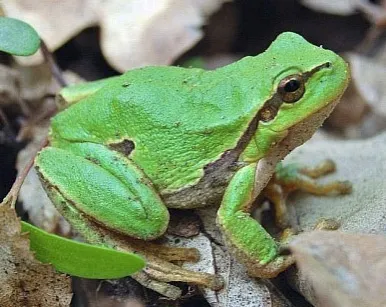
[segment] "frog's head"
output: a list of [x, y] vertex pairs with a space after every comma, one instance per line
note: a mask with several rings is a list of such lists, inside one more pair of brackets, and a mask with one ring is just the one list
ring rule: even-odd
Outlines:
[[263, 61], [263, 68], [268, 78], [264, 81], [272, 83], [266, 94], [266, 98], [259, 109], [256, 119], [256, 137], [264, 142], [258, 150], [263, 157], [276, 143], [280, 142], [285, 138], [288, 151], [298, 146], [308, 139], [330, 114], [344, 92], [348, 84], [349, 78], [348, 66], [343, 59], [333, 52], [311, 44], [295, 33], [282, 33], [263, 54], [264, 60], [259, 63], [260, 68]]

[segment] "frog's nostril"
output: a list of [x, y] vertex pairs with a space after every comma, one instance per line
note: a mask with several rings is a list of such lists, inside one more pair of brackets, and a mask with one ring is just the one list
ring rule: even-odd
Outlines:
[[331, 62], [327, 62], [325, 67], [327, 68], [331, 68], [332, 67], [332, 63]]

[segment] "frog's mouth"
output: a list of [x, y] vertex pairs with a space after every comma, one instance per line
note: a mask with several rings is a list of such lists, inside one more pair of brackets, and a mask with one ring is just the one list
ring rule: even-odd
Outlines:
[[[270, 130], [275, 133], [281, 133], [286, 132], [286, 134], [282, 141], [278, 143], [278, 146], [281, 146], [284, 141], [290, 149], [290, 151], [302, 144], [312, 137], [315, 132], [323, 123], [329, 116], [333, 110], [340, 100], [340, 96], [339, 96], [317, 111], [311, 115], [283, 131], [277, 131], [271, 128]], [[292, 143], [294, 144], [292, 147]]]

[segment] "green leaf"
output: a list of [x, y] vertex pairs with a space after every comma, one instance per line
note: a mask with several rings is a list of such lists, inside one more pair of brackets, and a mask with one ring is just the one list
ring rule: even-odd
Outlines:
[[0, 17], [0, 50], [5, 52], [14, 55], [26, 56], [34, 54], [38, 49], [40, 45], [40, 40], [39, 36], [35, 30], [28, 24], [20, 20], [12, 18], [6, 17]]
[[30, 244], [31, 250], [35, 252], [35, 257], [40, 261], [44, 263], [51, 263], [58, 271], [79, 277], [94, 279], [112, 279], [124, 277], [134, 273], [138, 271], [144, 267], [145, 263], [143, 259], [137, 255], [108, 248], [82, 243], [64, 238], [44, 231], [25, 222], [21, 222], [23, 231], [29, 232]]

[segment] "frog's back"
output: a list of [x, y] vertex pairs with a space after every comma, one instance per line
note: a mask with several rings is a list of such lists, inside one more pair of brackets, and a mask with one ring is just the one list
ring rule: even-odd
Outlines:
[[[227, 150], [234, 148], [261, 106], [269, 99], [274, 90], [274, 83], [280, 81], [278, 77], [284, 72], [297, 71], [308, 71], [335, 56], [331, 52], [310, 44], [298, 35], [291, 33], [284, 33], [263, 53], [254, 57], [248, 57], [225, 67], [212, 71], [171, 67], [150, 67], [129, 71], [100, 90], [96, 94], [76, 104], [54, 118], [52, 131], [54, 138], [83, 142], [87, 141], [105, 144], [118, 143], [128, 139], [134, 146], [129, 157], [138, 164], [162, 192], [171, 192], [195, 183], [202, 177], [204, 166], [218, 159]], [[325, 94], [331, 94], [328, 90]]]
[[[53, 130], [63, 139], [74, 141], [87, 141], [108, 144], [130, 140], [135, 146], [129, 157], [139, 164], [160, 189], [170, 191], [175, 190], [189, 182], [197, 181], [202, 175], [202, 168], [220, 157], [225, 150], [233, 148], [250, 120], [254, 107], [245, 96], [247, 92], [239, 88], [231, 76], [218, 79], [215, 71], [209, 72], [199, 69], [187, 69], [175, 67], [149, 67], [126, 72], [119, 80], [102, 89], [94, 95], [74, 105], [57, 116], [53, 123]], [[69, 121], [73, 124], [64, 130], [59, 128], [62, 121]]]

